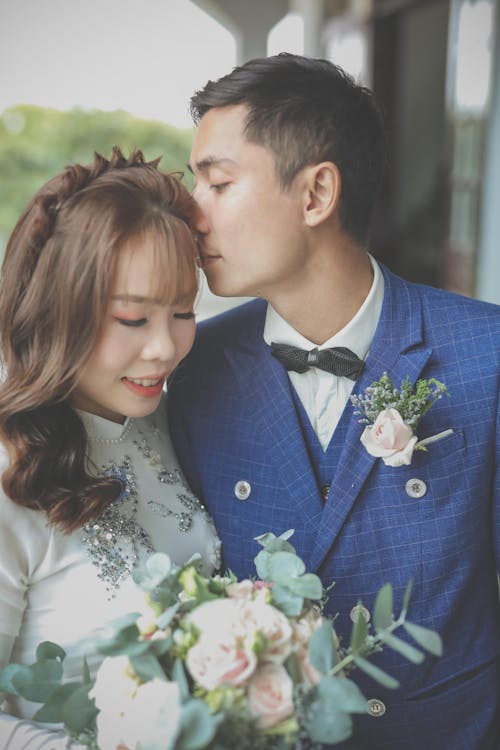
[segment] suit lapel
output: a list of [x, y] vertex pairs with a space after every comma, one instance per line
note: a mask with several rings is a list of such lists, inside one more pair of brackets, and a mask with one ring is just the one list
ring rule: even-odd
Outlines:
[[[373, 382], [379, 379], [383, 372], [387, 371], [397, 386], [408, 376], [413, 383], [418, 379], [432, 352], [423, 345], [421, 300], [416, 287], [411, 286], [382, 268], [384, 276], [384, 301], [380, 318], [364, 370], [352, 393], [361, 393]], [[329, 498], [321, 516], [315, 545], [309, 561], [310, 569], [317, 570], [337, 538], [378, 459], [370, 456], [360, 443], [360, 437], [365, 425], [360, 424], [349, 400], [344, 410], [338, 429], [345, 430], [346, 437], [332, 482]]]

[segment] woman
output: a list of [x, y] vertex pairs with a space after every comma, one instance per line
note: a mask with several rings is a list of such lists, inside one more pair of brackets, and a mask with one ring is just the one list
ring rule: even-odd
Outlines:
[[[202, 571], [210, 573], [219, 563], [219, 541], [206, 511], [186, 487], [166, 431], [163, 394], [165, 380], [192, 346], [195, 328], [193, 305], [197, 290], [195, 242], [188, 226], [193, 212], [191, 197], [176, 177], [160, 172], [157, 161], [145, 163], [140, 150], [127, 159], [115, 147], [110, 161], [96, 154], [91, 167], [69, 166], [36, 193], [16, 226], [7, 247], [0, 286], [0, 346], [4, 376], [0, 388], [0, 440], [0, 664], [34, 662], [36, 645], [43, 640], [55, 641], [66, 649], [65, 672], [68, 677], [80, 673], [84, 653], [94, 669], [99, 657], [88, 653], [88, 636], [106, 622], [136, 608], [136, 590], [129, 574], [152, 551], [164, 551], [179, 565], [198, 552]], [[38, 706], [8, 697], [0, 715], [0, 748], [12, 750], [67, 747], [64, 736], [28, 721]]]

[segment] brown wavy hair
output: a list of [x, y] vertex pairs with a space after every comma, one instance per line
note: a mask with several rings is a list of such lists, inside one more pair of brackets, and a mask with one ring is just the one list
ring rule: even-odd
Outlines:
[[119, 496], [123, 486], [117, 478], [92, 476], [88, 471], [87, 435], [82, 422], [70, 402], [80, 372], [96, 346], [106, 311], [120, 249], [130, 240], [152, 239], [156, 253], [158, 290], [164, 300], [180, 298], [197, 289], [196, 248], [191, 229], [195, 204], [177, 174], [168, 174], [158, 170], [159, 159], [147, 163], [139, 149], [126, 158], [116, 146], [109, 160], [96, 153], [92, 165], [72, 165], [46, 183], [33, 197], [14, 229], [7, 246], [0, 279], [0, 349], [2, 376], [0, 387], [0, 436], [11, 460], [1, 479], [4, 492], [17, 504], [46, 512], [49, 522], [68, 532], [99, 516], [107, 505]]

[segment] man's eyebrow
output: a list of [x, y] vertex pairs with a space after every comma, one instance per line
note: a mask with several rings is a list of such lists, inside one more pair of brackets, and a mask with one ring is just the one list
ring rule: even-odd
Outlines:
[[[210, 167], [217, 166], [234, 165], [235, 162], [231, 159], [226, 157], [209, 156], [195, 163], [195, 167], [199, 172], [203, 172], [207, 171]], [[194, 170], [189, 163], [187, 167], [190, 172], [194, 175]]]

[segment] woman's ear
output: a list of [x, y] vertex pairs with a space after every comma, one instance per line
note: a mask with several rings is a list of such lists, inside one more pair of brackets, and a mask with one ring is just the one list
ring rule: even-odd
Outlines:
[[341, 192], [341, 176], [338, 168], [333, 162], [323, 162], [307, 167], [305, 171], [304, 216], [307, 225], [311, 227], [316, 226], [330, 217], [334, 212], [338, 210]]

